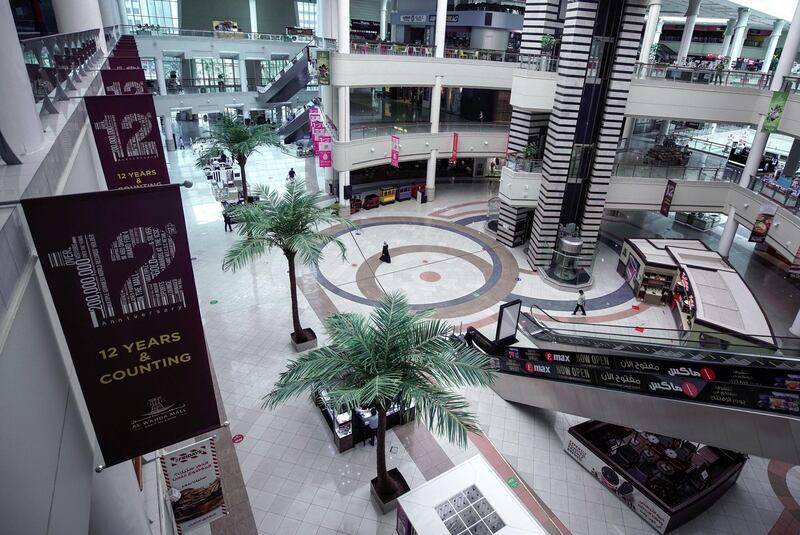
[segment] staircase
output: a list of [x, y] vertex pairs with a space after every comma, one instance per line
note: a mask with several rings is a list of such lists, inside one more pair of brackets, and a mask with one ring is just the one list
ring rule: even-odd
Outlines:
[[288, 102], [300, 91], [306, 88], [311, 79], [311, 74], [309, 70], [309, 66], [310, 46], [306, 46], [289, 62], [267, 86], [257, 88], [258, 94], [258, 101], [264, 105], [273, 105], [284, 102]]

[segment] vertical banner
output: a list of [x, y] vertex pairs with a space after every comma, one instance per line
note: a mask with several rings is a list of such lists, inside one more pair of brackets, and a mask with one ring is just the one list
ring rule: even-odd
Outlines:
[[400, 144], [400, 140], [399, 136], [393, 135], [391, 137], [391, 158], [390, 165], [396, 168], [399, 168], [399, 158]]
[[318, 139], [318, 146], [319, 164], [321, 168], [325, 168], [332, 167], [332, 160], [331, 156], [332, 152], [332, 138], [328, 135], [321, 135]]
[[310, 123], [310, 133], [314, 151], [318, 151], [318, 145], [319, 137], [325, 133], [325, 128], [324, 124], [320, 121], [316, 120], [312, 120]]
[[676, 187], [676, 182], [672, 180], [668, 180], [664, 193], [661, 205], [660, 212], [663, 216], [668, 217], [670, 210]]
[[138, 94], [142, 94], [146, 93], [146, 82], [143, 69], [102, 69], [100, 72], [106, 95]]
[[762, 130], [763, 132], [774, 133], [778, 130], [787, 101], [789, 93], [784, 91], [777, 91], [772, 94], [768, 112], [764, 119]]
[[315, 106], [311, 106], [309, 109], [309, 120], [310, 122], [321, 121], [322, 119], [320, 109]]
[[452, 151], [451, 158], [450, 157], [451, 162], [455, 163], [457, 160], [458, 145], [459, 137], [458, 133], [453, 133]]
[[168, 493], [170, 498], [178, 535], [192, 528], [209, 523], [227, 514], [227, 510], [222, 487], [220, 468], [213, 437], [212, 437], [167, 454], [160, 458]]
[[132, 188], [164, 184], [170, 183], [152, 96], [146, 95], [100, 96], [84, 97], [90, 124], [97, 147], [108, 189]]
[[777, 210], [777, 206], [773, 204], [764, 204], [761, 207], [755, 221], [748, 242], [761, 243], [765, 242], [768, 233]]
[[109, 56], [107, 59], [109, 68], [112, 69], [142, 69], [141, 60], [137, 57], [119, 57]]
[[220, 427], [219, 417], [193, 274], [179, 185], [26, 199], [21, 201], [106, 465], [114, 465]]
[[330, 85], [330, 50], [317, 50], [316, 57], [316, 67], [318, 82], [319, 85]]

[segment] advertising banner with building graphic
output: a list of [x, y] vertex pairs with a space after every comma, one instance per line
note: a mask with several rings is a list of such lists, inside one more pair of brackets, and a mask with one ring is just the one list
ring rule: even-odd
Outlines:
[[141, 94], [146, 93], [146, 82], [143, 69], [101, 69], [100, 73], [106, 95]]
[[100, 96], [84, 97], [90, 124], [93, 133], [108, 189], [135, 188], [157, 185], [169, 184], [169, 177], [152, 96], [148, 94], [142, 95]]
[[319, 164], [321, 168], [327, 168], [332, 167], [332, 138], [328, 135], [323, 135], [318, 138], [318, 148]]
[[22, 200], [22, 204], [106, 465], [112, 465], [218, 428], [220, 424], [192, 268], [179, 185], [162, 186]]
[[331, 65], [330, 60], [331, 55], [329, 50], [317, 50], [316, 55], [316, 67], [318, 82], [319, 85], [330, 85], [331, 75], [330, 69]]
[[750, 242], [759, 243], [765, 242], [767, 236], [773, 221], [775, 215], [777, 211], [777, 206], [773, 204], [764, 204], [761, 207], [754, 223], [749, 240]]
[[224, 497], [219, 463], [213, 437], [166, 454], [160, 458], [168, 493], [170, 497], [175, 524], [179, 535], [195, 527], [209, 523], [227, 514], [227, 508]]
[[781, 91], [773, 92], [769, 107], [769, 110], [764, 118], [762, 132], [773, 133], [777, 132], [779, 127], [789, 94], [788, 92]]
[[393, 135], [391, 137], [391, 144], [390, 165], [396, 168], [399, 168], [399, 158], [400, 144], [400, 140], [399, 136]]

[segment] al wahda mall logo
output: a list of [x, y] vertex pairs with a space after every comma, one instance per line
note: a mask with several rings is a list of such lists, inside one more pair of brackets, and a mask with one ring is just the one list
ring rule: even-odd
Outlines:
[[168, 404], [163, 396], [158, 396], [147, 400], [148, 406], [148, 411], [138, 415], [141, 417], [131, 420], [131, 426], [132, 430], [136, 431], [153, 427], [176, 419], [187, 414], [186, 404], [177, 402]]

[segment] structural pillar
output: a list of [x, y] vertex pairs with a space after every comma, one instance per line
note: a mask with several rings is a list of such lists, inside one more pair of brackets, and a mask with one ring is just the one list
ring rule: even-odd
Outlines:
[[[340, 86], [338, 89], [338, 138], [339, 142], [350, 142], [350, 103], [349, 86]], [[345, 171], [339, 171], [339, 200], [340, 206], [345, 207], [350, 205], [350, 200], [345, 198], [345, 186], [350, 186], [350, 170]]]
[[[431, 109], [430, 113], [431, 123], [431, 134], [437, 134], [439, 131], [441, 96], [442, 97], [443, 76], [436, 76], [431, 95]], [[438, 157], [438, 149], [431, 150], [427, 166], [426, 175], [426, 193], [428, 201], [432, 201], [435, 199], [436, 169], [436, 165]], [[439, 50], [437, 46], [437, 55]]]
[[766, 49], [764, 54], [763, 63], [761, 70], [762, 74], [769, 72], [778, 42], [786, 22], [780, 18], [774, 21], [772, 32], [766, 41]]
[[350, 50], [350, 0], [339, 0], [338, 7], [338, 26], [337, 49], [338, 53], [343, 54], [349, 54]]
[[240, 80], [241, 92], [248, 92], [248, 85], [246, 64], [246, 60], [240, 57], [239, 62], [239, 68]]
[[750, 11], [749, 8], [739, 8], [733, 36], [729, 53], [730, 58], [728, 68], [732, 68], [738, 58], [741, 54], [747, 31], [747, 26]]
[[161, 118], [165, 140], [166, 150], [169, 151], [176, 151], [176, 146], [171, 121], [171, 114], [166, 114], [161, 116]]
[[729, 19], [727, 23], [725, 31], [724, 31], [722, 47], [720, 55], [722, 57], [727, 57], [730, 50], [731, 41], [734, 31], [735, 27], [736, 19]]
[[800, 166], [800, 139], [794, 138], [789, 153], [788, 152], [786, 163], [784, 167], [783, 174], [785, 176], [794, 176]]
[[799, 311], [793, 323], [789, 329], [789, 331], [792, 335], [796, 336], [800, 336], [800, 311]]
[[659, 132], [660, 136], [666, 136], [670, 133], [669, 132], [671, 121], [667, 119], [665, 119], [661, 121], [660, 130]]
[[257, 9], [256, 0], [249, 0], [249, 6], [250, 28], [251, 33], [258, 33], [257, 16]]
[[447, 0], [437, 0], [436, 7], [436, 15], [434, 39], [435, 47], [435, 57], [444, 58], [445, 44], [446, 20], [447, 16]]
[[686, 19], [678, 52], [677, 59], [678, 64], [685, 63], [687, 58], [699, 10], [700, 0], [689, 0], [689, 4], [685, 15]]
[[18, 155], [34, 152], [42, 146], [44, 140], [42, 127], [37, 111], [24, 60], [22, 54], [9, 2], [0, 2], [0, 48], [7, 51], [0, 55], [0, 71], [3, 75], [0, 79], [0, 92], [5, 100], [0, 108], [0, 131], [13, 152]]
[[[51, 3], [53, 8], [59, 33], [71, 33], [104, 28], [98, 0], [59, 0]], [[101, 34], [97, 40], [97, 47], [104, 52], [107, 52], [105, 40]]]
[[660, 41], [660, 37], [663, 29], [664, 21], [659, 19], [656, 29], [653, 40], [653, 44], [658, 44]]
[[636, 120], [636, 118], [632, 116], [627, 116], [624, 123], [622, 133], [620, 137], [620, 146], [626, 148], [630, 148], [630, 140], [632, 136]]
[[390, 0], [381, 0], [380, 17], [380, 30], [379, 37], [381, 41], [386, 40], [388, 19], [388, 5]]
[[648, 4], [647, 20], [644, 34], [640, 51], [639, 60], [640, 63], [650, 63], [650, 50], [654, 42], [655, 36], [660, 20], [659, 20], [662, 2], [662, 0], [650, 0]]
[[161, 95], [167, 95], [167, 91], [165, 78], [165, 74], [164, 63], [162, 58], [155, 58], [156, 70], [156, 74], [159, 93]]
[[717, 251], [722, 256], [728, 258], [739, 224], [735, 219], [735, 208], [731, 206], [727, 215], [727, 220], [721, 236]]

